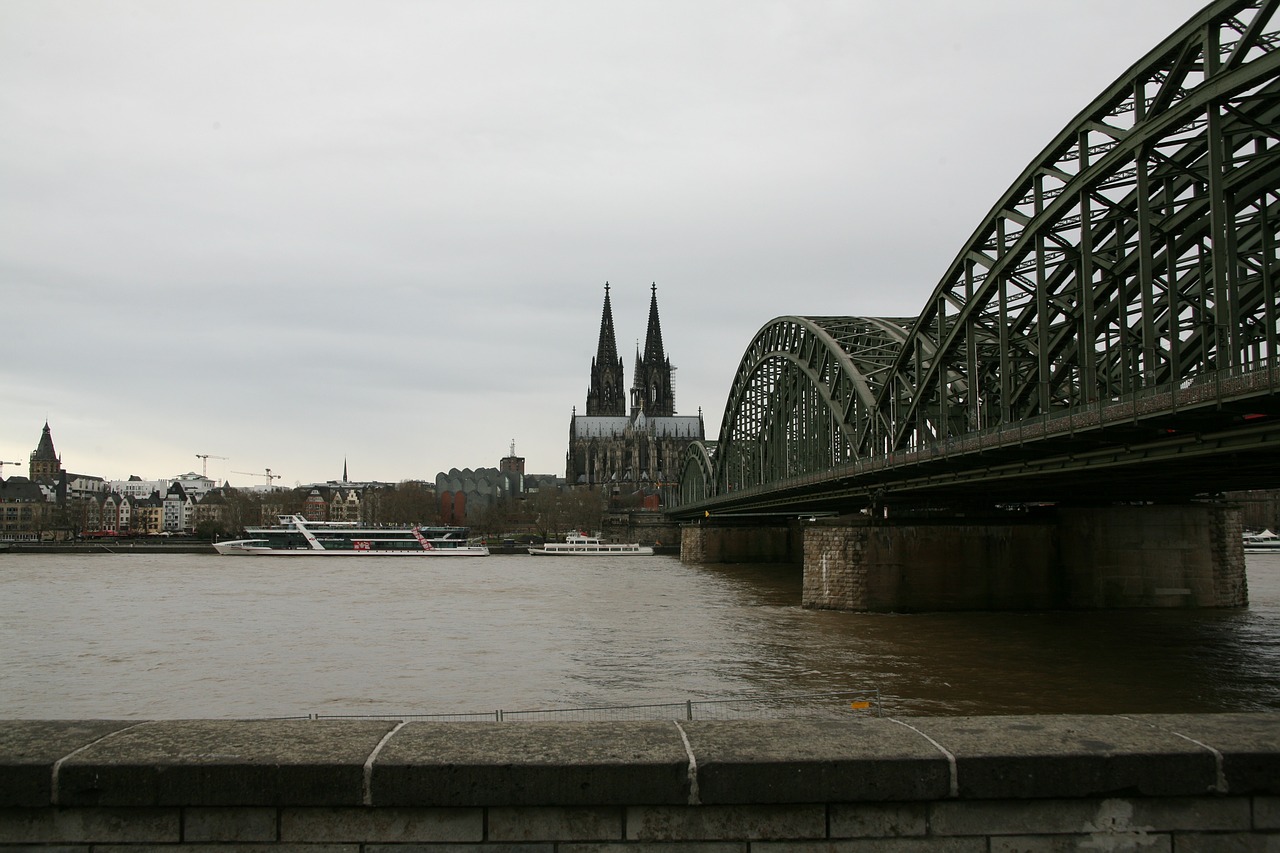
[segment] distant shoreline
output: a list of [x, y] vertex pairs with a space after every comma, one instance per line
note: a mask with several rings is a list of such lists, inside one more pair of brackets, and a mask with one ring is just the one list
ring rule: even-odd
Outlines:
[[[190, 554], [213, 555], [217, 553], [211, 543], [203, 542], [162, 543], [122, 541], [105, 542], [0, 542], [0, 555], [9, 554]], [[527, 546], [500, 546], [490, 546], [490, 554], [527, 554]], [[655, 554], [679, 555], [679, 546], [655, 546]]]
[[53, 554], [109, 554], [132, 553], [178, 554], [216, 554], [212, 544], [207, 542], [158, 543], [125, 541], [106, 542], [0, 542], [0, 553]]

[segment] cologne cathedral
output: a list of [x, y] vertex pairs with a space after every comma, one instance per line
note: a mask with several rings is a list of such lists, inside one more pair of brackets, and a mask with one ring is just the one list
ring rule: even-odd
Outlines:
[[652, 286], [647, 333], [642, 354], [637, 350], [633, 380], [629, 396], [624, 391], [624, 364], [618, 354], [608, 285], [606, 282], [597, 353], [592, 363], [585, 414], [578, 414], [575, 407], [570, 426], [566, 477], [568, 484], [601, 487], [614, 496], [642, 492], [651, 495], [677, 484], [684, 448], [693, 441], [705, 438], [702, 416], [677, 416], [674, 402], [673, 367], [664, 350], [656, 296], [656, 284]]

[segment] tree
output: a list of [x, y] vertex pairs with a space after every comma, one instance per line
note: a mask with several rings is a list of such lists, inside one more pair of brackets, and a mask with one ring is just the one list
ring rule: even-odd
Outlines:
[[565, 507], [567, 519], [573, 528], [590, 532], [600, 530], [605, 508], [605, 499], [603, 493], [586, 488], [574, 488], [569, 490], [566, 496]]
[[225, 504], [223, 521], [227, 530], [232, 532], [244, 530], [249, 524], [260, 524], [260, 500], [251, 493], [228, 486], [223, 488], [223, 497]]
[[197, 538], [208, 541], [220, 538], [226, 535], [226, 529], [223, 522], [213, 519], [204, 519], [197, 523], [194, 533]]
[[439, 508], [435, 496], [434, 486], [423, 481], [407, 480], [390, 489], [381, 490], [380, 519], [383, 523], [425, 525], [438, 523], [439, 517]]
[[468, 516], [471, 521], [471, 526], [483, 535], [495, 535], [505, 532], [509, 526], [512, 513], [509, 500], [503, 497], [498, 497], [492, 503], [485, 507], [478, 513], [478, 518], [469, 512]]
[[530, 522], [539, 535], [545, 540], [558, 538], [567, 524], [560, 489], [544, 488], [524, 500]]
[[568, 488], [544, 488], [526, 499], [531, 522], [543, 539], [556, 539], [567, 532], [581, 530], [592, 532], [600, 529], [604, 508], [604, 498], [602, 492], [585, 487]]

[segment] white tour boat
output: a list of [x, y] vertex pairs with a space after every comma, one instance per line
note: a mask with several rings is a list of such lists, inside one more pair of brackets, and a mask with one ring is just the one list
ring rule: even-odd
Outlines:
[[432, 527], [386, 528], [360, 527], [351, 522], [311, 522], [297, 515], [281, 515], [277, 526], [247, 528], [248, 538], [214, 543], [214, 547], [218, 554], [256, 556], [347, 556], [416, 557], [489, 556], [488, 546], [468, 541], [469, 528], [459, 527]]
[[635, 543], [607, 543], [598, 538], [581, 535], [568, 535], [565, 542], [548, 542], [542, 545], [530, 547], [528, 550], [531, 555], [588, 556], [649, 556], [655, 553], [653, 548]]
[[1280, 536], [1265, 528], [1261, 533], [1244, 533], [1243, 538], [1243, 546], [1245, 551], [1265, 551], [1280, 550]]

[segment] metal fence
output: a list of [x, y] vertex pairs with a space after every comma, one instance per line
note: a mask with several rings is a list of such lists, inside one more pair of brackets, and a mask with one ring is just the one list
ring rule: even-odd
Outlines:
[[733, 720], [766, 719], [842, 719], [883, 716], [879, 689], [775, 696], [750, 696], [721, 699], [700, 699], [646, 704], [574, 707], [465, 713], [431, 713], [309, 714], [307, 720], [360, 719], [455, 722], [602, 721]]

